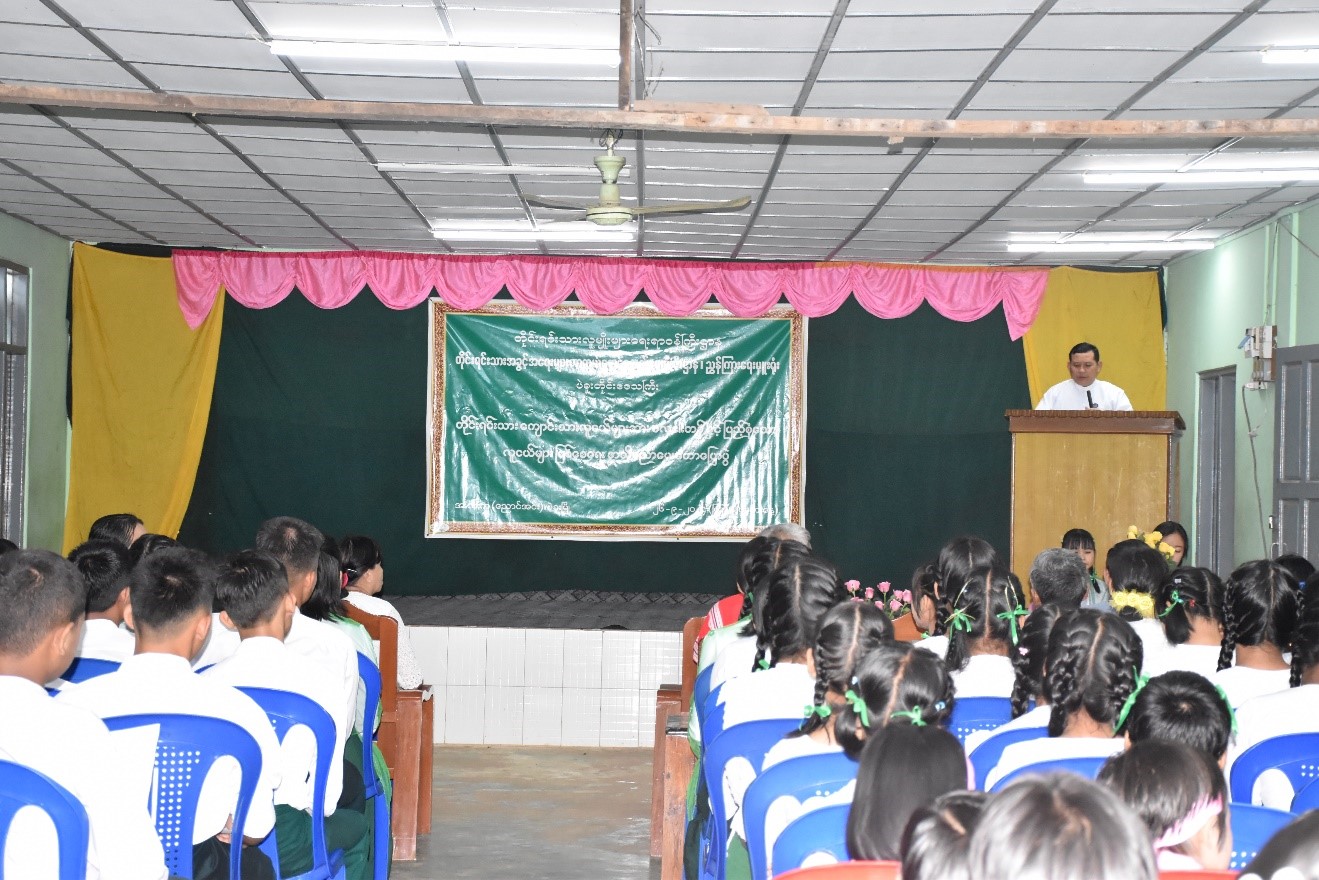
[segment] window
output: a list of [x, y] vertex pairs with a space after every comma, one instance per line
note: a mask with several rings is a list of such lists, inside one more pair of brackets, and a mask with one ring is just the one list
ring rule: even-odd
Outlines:
[[0, 262], [0, 535], [22, 545], [24, 524], [23, 518], [24, 478], [27, 424], [27, 383], [28, 273], [24, 268]]

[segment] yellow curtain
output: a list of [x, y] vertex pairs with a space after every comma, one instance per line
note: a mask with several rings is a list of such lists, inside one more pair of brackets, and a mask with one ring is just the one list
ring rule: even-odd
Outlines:
[[72, 378], [72, 423], [70, 480], [64, 539], [65, 553], [82, 541], [95, 518], [110, 513], [133, 512], [143, 519], [148, 530], [174, 536], [181, 525], [192, 492], [210, 408], [220, 340], [224, 296], [220, 296], [205, 323], [196, 332], [189, 330], [179, 309], [171, 260], [119, 254], [76, 243], [73, 256]]
[[1103, 365], [1100, 378], [1124, 388], [1135, 410], [1163, 410], [1166, 406], [1166, 361], [1157, 272], [1102, 272], [1066, 267], [1051, 270], [1039, 314], [1023, 341], [1032, 404], [1037, 404], [1047, 388], [1070, 377], [1066, 367], [1069, 349], [1078, 342], [1089, 341], [1099, 348]]

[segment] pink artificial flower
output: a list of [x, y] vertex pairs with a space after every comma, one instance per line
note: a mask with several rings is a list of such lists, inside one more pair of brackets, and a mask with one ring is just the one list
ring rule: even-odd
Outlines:
[[889, 601], [889, 606], [890, 610], [895, 612], [899, 610], [902, 606], [902, 602], [896, 598]]
[[909, 603], [912, 601], [912, 595], [910, 589], [904, 589], [904, 590], [897, 592], [898, 597], [902, 599], [904, 602]]
[[859, 580], [852, 579], [845, 582], [844, 585], [849, 592], [856, 592], [860, 587]]
[[875, 595], [875, 591], [874, 588], [869, 587], [865, 589], [864, 595], [866, 599], [874, 599]]
[[878, 586], [879, 592], [887, 594], [891, 588], [891, 584], [888, 582], [881, 582]]

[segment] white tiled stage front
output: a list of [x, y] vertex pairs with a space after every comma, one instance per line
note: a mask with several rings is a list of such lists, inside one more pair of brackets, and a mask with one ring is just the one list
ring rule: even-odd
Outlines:
[[661, 684], [681, 680], [681, 632], [651, 632], [408, 626], [425, 681], [433, 686], [436, 701], [435, 734], [436, 743], [646, 747], [653, 745], [656, 688]]

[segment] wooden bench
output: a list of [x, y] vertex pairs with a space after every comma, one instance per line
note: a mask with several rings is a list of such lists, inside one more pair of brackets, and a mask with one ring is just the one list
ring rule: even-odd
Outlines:
[[[703, 615], [689, 619], [683, 629], [681, 675], [681, 684], [661, 684], [656, 694], [655, 732], [653, 748], [650, 854], [653, 859], [663, 857], [670, 820], [669, 814], [676, 808], [685, 817], [686, 788], [692, 771], [693, 758], [686, 741], [685, 715], [691, 703], [698, 665], [694, 655], [696, 636], [704, 619]], [[670, 718], [682, 714], [683, 718], [681, 748], [672, 740], [674, 735], [669, 729]], [[680, 862], [683, 827], [677, 830]], [[677, 806], [669, 801], [676, 795], [671, 786], [680, 783], [681, 788], [676, 792]], [[687, 756], [674, 758], [674, 753], [686, 748]]]
[[379, 664], [382, 679], [381, 698], [382, 715], [376, 737], [394, 784], [392, 807], [393, 858], [398, 861], [416, 860], [417, 836], [430, 832], [433, 764], [433, 730], [434, 702], [430, 686], [423, 684], [419, 689], [399, 690], [397, 677], [398, 623], [391, 618], [369, 614], [346, 604], [347, 616], [362, 625], [378, 644]]

